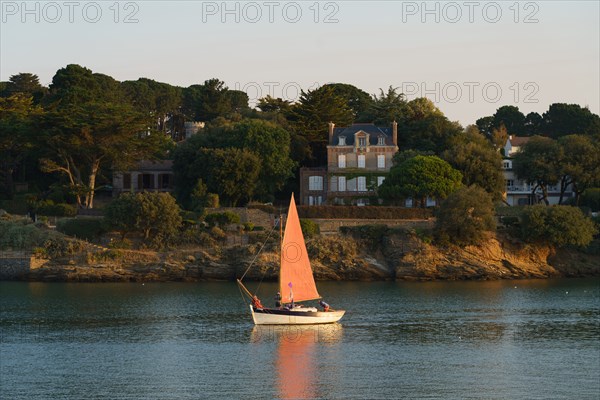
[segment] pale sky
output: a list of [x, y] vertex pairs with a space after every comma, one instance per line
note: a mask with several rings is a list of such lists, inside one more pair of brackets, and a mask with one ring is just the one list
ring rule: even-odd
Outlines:
[[26, 72], [37, 74], [44, 85], [49, 84], [56, 70], [73, 62], [123, 81], [144, 77], [185, 87], [212, 78], [220, 78], [232, 89], [245, 90], [253, 100], [268, 95], [296, 101], [299, 88], [307, 89], [331, 82], [351, 83], [371, 94], [392, 85], [407, 94], [408, 99], [424, 96], [430, 98], [451, 119], [468, 125], [480, 117], [493, 114], [501, 105], [516, 105], [525, 114], [531, 111], [543, 112], [554, 102], [577, 103], [598, 114], [600, 109], [600, 1], [458, 1], [454, 2], [390, 1], [279, 1], [234, 2], [210, 1], [85, 1], [27, 2], [2, 0], [1, 4], [0, 53], [0, 80], [8, 80], [11, 75]]

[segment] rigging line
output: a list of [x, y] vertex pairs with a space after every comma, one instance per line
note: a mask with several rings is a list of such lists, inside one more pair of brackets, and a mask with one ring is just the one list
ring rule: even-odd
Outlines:
[[246, 303], [246, 301], [243, 293], [240, 287], [239, 286], [238, 284], [238, 289], [240, 293], [242, 300], [243, 303]]
[[267, 237], [263, 243], [261, 247], [248, 267], [240, 279], [241, 282], [243, 280], [245, 276], [253, 265], [257, 258], [260, 254], [265, 246], [276, 226], [273, 226]]

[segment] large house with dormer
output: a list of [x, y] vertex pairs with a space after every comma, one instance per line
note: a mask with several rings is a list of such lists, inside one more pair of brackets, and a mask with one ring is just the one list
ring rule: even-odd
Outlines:
[[[522, 180], [518, 179], [513, 169], [513, 157], [530, 139], [530, 137], [522, 137], [510, 135], [507, 140], [503, 148], [503, 152], [502, 169], [506, 184], [505, 193], [505, 199], [506, 203], [512, 206], [537, 204], [542, 198], [541, 189], [537, 189], [536, 193], [532, 193], [535, 184]], [[558, 204], [560, 197], [560, 182], [553, 185], [548, 185], [548, 200], [551, 205]], [[565, 193], [564, 200], [573, 196], [572, 188], [570, 185]]]
[[393, 155], [398, 151], [397, 138], [397, 124], [395, 120], [390, 127], [379, 127], [369, 123], [357, 123], [347, 127], [335, 127], [334, 123], [329, 123], [327, 154], [327, 166], [319, 168], [301, 168], [300, 173], [300, 203], [304, 205], [339, 204], [367, 205], [377, 200], [377, 189], [383, 182], [392, 165]]

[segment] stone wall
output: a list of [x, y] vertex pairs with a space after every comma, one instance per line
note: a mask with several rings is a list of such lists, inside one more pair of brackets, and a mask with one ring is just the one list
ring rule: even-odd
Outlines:
[[311, 220], [318, 224], [322, 234], [327, 234], [338, 233], [340, 227], [345, 226], [377, 225], [386, 225], [389, 227], [403, 227], [409, 229], [413, 229], [417, 228], [422, 229], [432, 229], [434, 222], [430, 220], [394, 220], [372, 219], [313, 219]]
[[0, 280], [7, 280], [20, 279], [29, 274], [31, 266], [31, 255], [29, 252], [11, 251], [0, 251]]

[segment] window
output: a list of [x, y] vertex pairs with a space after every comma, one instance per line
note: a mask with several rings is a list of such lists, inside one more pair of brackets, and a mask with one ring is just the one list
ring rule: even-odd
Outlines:
[[323, 189], [323, 177], [321, 176], [310, 176], [309, 179], [309, 190], [314, 191], [322, 191]]
[[513, 187], [514, 185], [514, 180], [508, 179], [510, 180], [506, 180], [506, 187], [509, 189]]
[[503, 168], [506, 169], [510, 169], [510, 162], [508, 161], [504, 161], [503, 164]]
[[131, 189], [131, 175], [130, 173], [126, 173], [124, 174], [123, 175], [123, 188], [126, 189]]
[[359, 137], [358, 139], [358, 143], [359, 147], [366, 147], [366, 137]]
[[357, 191], [362, 192], [367, 191], [366, 184], [366, 177], [362, 176], [357, 178]]
[[341, 176], [339, 177], [338, 178], [338, 191], [342, 192], [346, 191], [346, 177]]
[[322, 203], [322, 196], [309, 196], [309, 206], [317, 205], [321, 205]]
[[141, 174], [139, 175], [138, 176], [138, 188], [139, 190], [150, 189], [154, 189], [154, 174]]
[[385, 177], [383, 176], [378, 176], [377, 179], [377, 185], [378, 187], [381, 186], [381, 185], [385, 179]]
[[378, 145], [385, 145], [385, 137], [381, 136], [378, 139]]
[[358, 155], [358, 168], [365, 168], [365, 155]]
[[159, 188], [162, 189], [170, 189], [172, 186], [171, 181], [172, 183], [172, 175], [170, 174], [159, 174]]
[[341, 168], [345, 168], [346, 166], [346, 155], [338, 155], [338, 167]]
[[385, 168], [385, 155], [378, 155], [377, 158], [377, 167], [380, 168]]
[[345, 139], [347, 139], [344, 136], [340, 136], [339, 138], [339, 142], [338, 144], [339, 146], [343, 146], [346, 145]]

